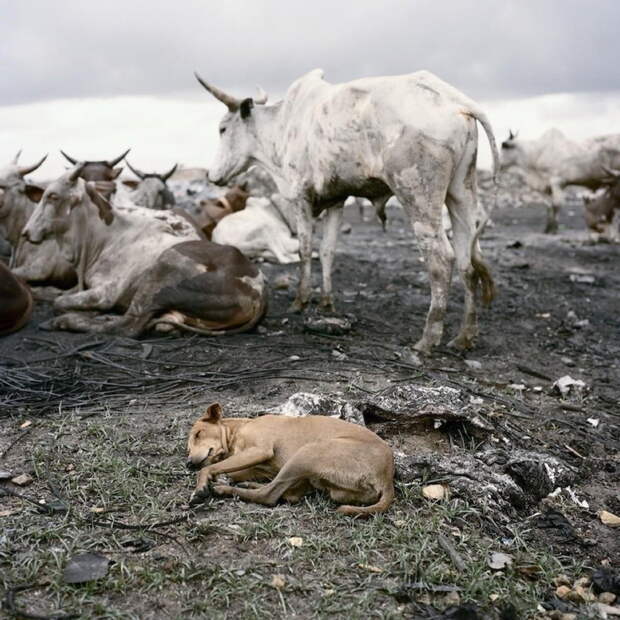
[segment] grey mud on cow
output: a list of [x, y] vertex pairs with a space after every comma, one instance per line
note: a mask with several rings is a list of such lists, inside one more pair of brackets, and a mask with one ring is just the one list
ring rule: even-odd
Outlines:
[[[113, 207], [96, 191], [96, 184], [79, 178], [84, 164], [78, 164], [48, 186], [24, 230], [25, 237], [35, 244], [55, 236], [63, 253], [78, 272], [78, 291], [63, 294], [54, 301], [54, 308], [66, 313], [51, 320], [50, 328], [117, 333], [135, 338], [153, 326], [166, 331], [172, 326], [209, 335], [217, 335], [248, 330], [261, 321], [266, 309], [266, 291], [262, 273], [236, 249], [201, 240], [195, 229], [186, 219], [168, 211], [157, 211], [135, 206]], [[124, 315], [108, 314], [120, 309]]]
[[[477, 120], [482, 125], [490, 142], [494, 164], [494, 180], [500, 162], [497, 148], [488, 118], [474, 101], [426, 70], [400, 76], [369, 78], [336, 85], [325, 82], [322, 70], [313, 70], [292, 83], [282, 101], [267, 107], [263, 91], [257, 99], [237, 99], [196, 76], [204, 88], [229, 108], [220, 125], [220, 143], [214, 164], [209, 171], [210, 181], [222, 184], [256, 163], [271, 173], [281, 194], [296, 210], [301, 262], [300, 284], [293, 308], [300, 311], [310, 300], [313, 218], [326, 211], [320, 254], [323, 275], [321, 305], [330, 311], [333, 307], [331, 274], [344, 200], [350, 195], [369, 198], [379, 211], [393, 194], [403, 206], [423, 252], [430, 278], [431, 302], [422, 336], [414, 348], [426, 354], [441, 341], [453, 266], [455, 259], [465, 290], [465, 310], [459, 334], [449, 343], [458, 348], [471, 348], [478, 332], [476, 301], [477, 288], [487, 304], [494, 296], [494, 284], [489, 270], [482, 258], [478, 241], [487, 218], [476, 227], [477, 195], [476, 165], [478, 133]], [[449, 242], [442, 226], [442, 207], [446, 203], [453, 228], [453, 243]]]

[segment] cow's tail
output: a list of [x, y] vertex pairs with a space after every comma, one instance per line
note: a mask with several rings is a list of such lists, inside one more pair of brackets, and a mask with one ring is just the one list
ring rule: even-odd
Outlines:
[[162, 318], [154, 320], [152, 326], [159, 324], [165, 324], [173, 326], [183, 330], [202, 335], [209, 336], [225, 336], [243, 333], [248, 331], [256, 327], [266, 314], [267, 310], [267, 286], [264, 286], [261, 296], [259, 309], [249, 321], [235, 328], [222, 330], [212, 330], [191, 326], [184, 323]]
[[490, 304], [495, 295], [495, 285], [489, 269], [482, 258], [479, 247], [479, 239], [489, 220], [492, 212], [497, 205], [499, 181], [500, 159], [496, 140], [490, 123], [486, 115], [479, 108], [469, 109], [468, 113], [481, 124], [487, 136], [493, 159], [493, 190], [491, 208], [485, 211], [483, 216], [477, 226], [471, 240], [470, 249], [471, 263], [474, 270], [475, 286], [480, 286], [482, 300], [486, 305]]
[[357, 517], [363, 517], [382, 512], [385, 512], [391, 504], [394, 498], [394, 489], [392, 477], [391, 476], [381, 491], [379, 499], [376, 503], [369, 506], [342, 505], [337, 508], [337, 512], [350, 516]]

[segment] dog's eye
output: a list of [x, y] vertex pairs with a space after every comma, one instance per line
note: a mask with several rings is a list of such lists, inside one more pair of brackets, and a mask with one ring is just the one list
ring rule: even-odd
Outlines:
[[195, 435], [195, 439], [198, 439], [199, 438], [202, 431], [198, 430], [200, 431], [197, 431]]

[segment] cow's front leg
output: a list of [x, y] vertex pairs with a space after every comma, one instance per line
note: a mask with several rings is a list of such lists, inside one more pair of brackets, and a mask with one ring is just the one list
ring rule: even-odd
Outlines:
[[112, 290], [107, 287], [98, 287], [84, 291], [62, 295], [54, 301], [54, 309], [61, 311], [67, 311], [71, 310], [84, 311], [90, 310], [107, 311], [113, 308], [117, 300]]
[[560, 207], [564, 198], [564, 194], [561, 179], [554, 177], [550, 180], [551, 190], [551, 203], [547, 209], [547, 220], [544, 232], [548, 234], [554, 234], [558, 232], [558, 218]]
[[313, 222], [311, 205], [305, 200], [299, 202], [297, 206], [297, 231], [299, 242], [300, 264], [300, 279], [296, 297], [291, 306], [290, 310], [296, 312], [302, 311], [309, 301], [311, 293], [312, 284], [311, 273]]
[[332, 294], [332, 284], [331, 275], [338, 235], [342, 221], [343, 213], [342, 204], [328, 209], [323, 224], [323, 235], [320, 248], [320, 255], [322, 271], [322, 295], [320, 305], [321, 309], [333, 313], [335, 309]]

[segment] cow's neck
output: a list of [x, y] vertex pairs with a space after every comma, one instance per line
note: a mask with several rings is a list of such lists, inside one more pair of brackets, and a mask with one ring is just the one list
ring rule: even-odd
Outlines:
[[256, 146], [253, 155], [253, 161], [270, 173], [278, 186], [284, 181], [281, 163], [282, 159], [284, 126], [282, 115], [283, 103], [279, 103], [266, 107], [258, 106], [254, 108], [254, 117]]
[[80, 278], [84, 278], [90, 269], [96, 262], [102, 251], [114, 236], [117, 222], [117, 213], [111, 225], [106, 225], [101, 218], [95, 205], [89, 199], [84, 201], [73, 209], [70, 216], [71, 222], [68, 230], [57, 238], [62, 254], [75, 268]]
[[8, 215], [0, 220], [0, 232], [14, 248], [20, 240], [22, 230], [33, 212], [35, 205], [28, 197], [17, 190], [17, 188], [12, 188], [4, 193], [4, 210]]

